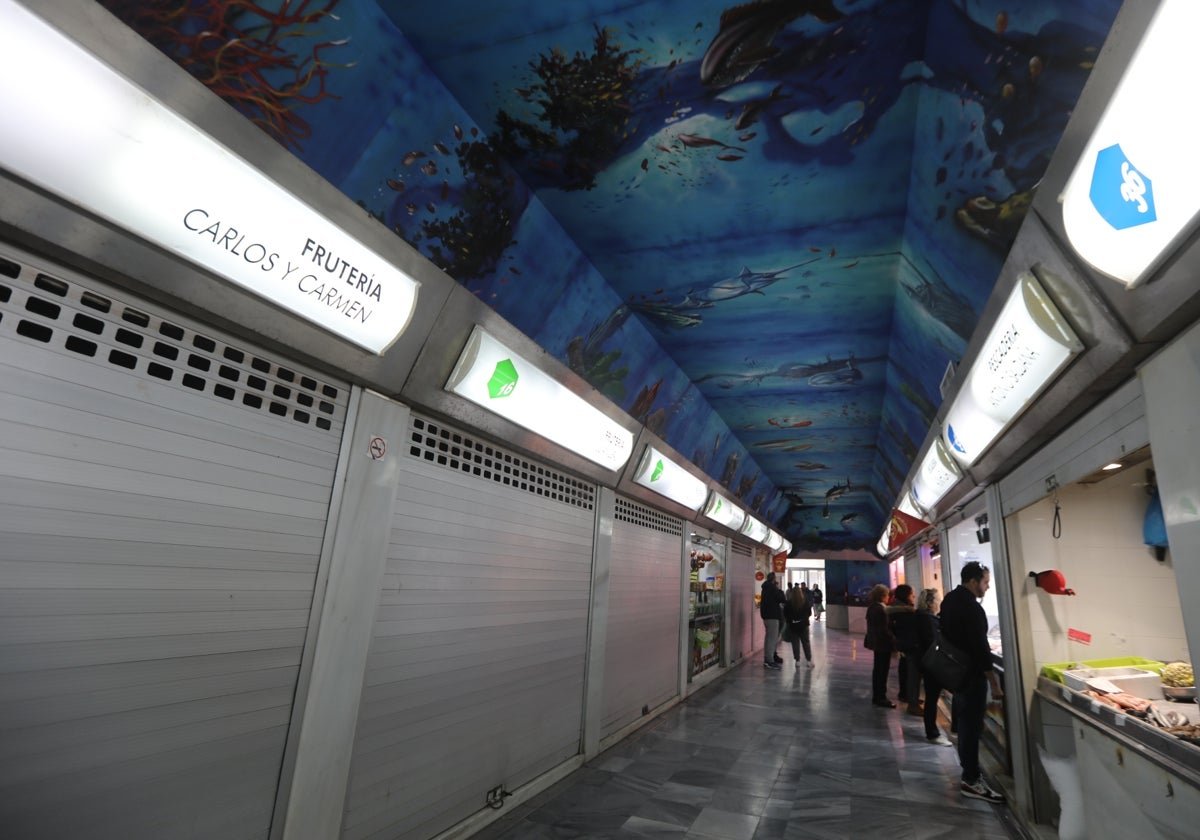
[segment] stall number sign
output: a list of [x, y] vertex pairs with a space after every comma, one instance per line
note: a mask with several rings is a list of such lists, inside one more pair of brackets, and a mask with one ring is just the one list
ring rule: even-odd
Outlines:
[[1090, 200], [1101, 217], [1117, 231], [1156, 221], [1157, 217], [1154, 201], [1153, 186], [1151, 179], [1133, 165], [1118, 143], [1098, 151], [1089, 193]]

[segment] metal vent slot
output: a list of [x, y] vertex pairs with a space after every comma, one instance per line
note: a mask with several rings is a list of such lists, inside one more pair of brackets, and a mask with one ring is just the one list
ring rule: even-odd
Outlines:
[[412, 414], [409, 426], [410, 443], [408, 452], [411, 456], [454, 470], [579, 508], [590, 510], [594, 508], [595, 492], [592, 485], [431, 420]]
[[67, 280], [19, 261], [11, 254], [0, 254], [0, 275], [16, 281], [0, 283], [0, 335], [8, 335], [133, 373], [138, 373], [191, 393], [202, 393], [237, 406], [340, 435], [348, 401], [348, 389], [340, 384], [322, 382], [316, 375], [291, 364], [282, 364], [230, 342], [214, 331], [191, 325], [187, 320], [140, 300], [136, 307], [99, 288], [85, 288], [83, 282], [63, 272]]
[[618, 497], [616, 500], [615, 515], [616, 520], [633, 524], [664, 533], [681, 537], [683, 533], [683, 524], [681, 520], [648, 507]]

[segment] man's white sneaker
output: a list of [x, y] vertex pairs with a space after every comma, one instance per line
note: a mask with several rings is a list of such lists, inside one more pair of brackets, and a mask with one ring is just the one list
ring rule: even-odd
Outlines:
[[1006, 801], [1003, 796], [990, 788], [984, 780], [981, 778], [971, 785], [965, 781], [961, 783], [960, 788], [961, 794], [965, 797], [977, 799], [995, 804], [1002, 804]]

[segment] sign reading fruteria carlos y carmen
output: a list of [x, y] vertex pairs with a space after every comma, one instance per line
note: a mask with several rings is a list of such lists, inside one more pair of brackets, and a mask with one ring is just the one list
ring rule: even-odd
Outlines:
[[20, 4], [0, 0], [0, 77], [12, 78], [51, 55], [55, 71], [35, 84], [0, 84], [0, 113], [18, 130], [0, 131], [0, 168], [15, 174], [373, 353], [383, 353], [406, 328], [415, 306], [418, 283], [309, 204], [146, 92]]
[[303, 316], [360, 345], [380, 353], [406, 325], [412, 304], [411, 281], [391, 268], [382, 259], [327, 225], [322, 233], [324, 238], [286, 232], [279, 242], [269, 242], [270, 237], [220, 217], [205, 207], [191, 207], [182, 216], [183, 229], [212, 250], [209, 263], [228, 264], [231, 269], [222, 273]]

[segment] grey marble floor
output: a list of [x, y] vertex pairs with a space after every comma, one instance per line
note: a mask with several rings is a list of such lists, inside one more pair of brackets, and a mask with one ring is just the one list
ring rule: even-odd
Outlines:
[[[870, 656], [856, 649], [848, 634], [819, 623], [813, 626], [814, 669], [794, 665], [786, 645], [779, 650], [786, 659], [781, 671], [765, 670], [757, 654], [578, 770], [475, 835], [471, 840], [568, 840], [572, 838], [679, 838], [683, 840], [772, 840], [888, 838], [894, 840], [970, 837], [997, 840], [1022, 837], [1004, 807], [960, 797], [956, 749], [927, 743], [920, 718], [870, 705]], [[894, 698], [896, 677], [893, 668], [891, 694]]]

